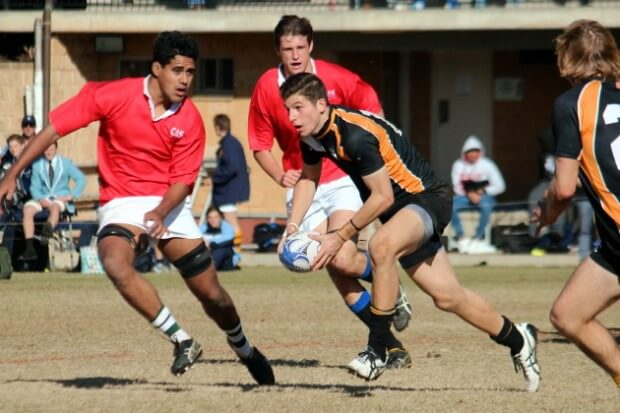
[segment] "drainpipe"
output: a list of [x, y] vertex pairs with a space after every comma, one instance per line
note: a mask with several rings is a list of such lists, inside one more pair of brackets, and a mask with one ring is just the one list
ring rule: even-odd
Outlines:
[[31, 105], [27, 105], [27, 113], [33, 115], [37, 122], [37, 132], [42, 128], [43, 124], [43, 73], [43, 67], [42, 58], [43, 54], [42, 49], [42, 19], [38, 17], [35, 21], [34, 34], [35, 32], [35, 45], [34, 68], [34, 86], [31, 88], [32, 94], [28, 96], [32, 103]]
[[43, 69], [43, 99], [42, 128], [48, 124], [48, 114], [50, 110], [50, 76], [51, 46], [51, 16], [53, 4], [53, 0], [45, 0], [45, 4], [43, 14], [42, 28], [43, 44], [43, 55], [42, 59]]

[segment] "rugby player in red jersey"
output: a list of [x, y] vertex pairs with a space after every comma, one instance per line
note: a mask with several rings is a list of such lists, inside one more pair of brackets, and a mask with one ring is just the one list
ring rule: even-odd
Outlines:
[[[284, 15], [274, 29], [275, 50], [282, 63], [277, 67], [267, 70], [257, 81], [250, 102], [248, 125], [249, 146], [262, 169], [279, 185], [290, 189], [287, 193], [287, 206], [289, 210], [292, 197], [292, 188], [300, 177], [302, 165], [298, 134], [289, 121], [285, 107], [279, 93], [279, 88], [289, 76], [305, 72], [314, 73], [325, 82], [330, 103], [341, 104], [382, 115], [381, 105], [374, 89], [357, 75], [342, 67], [325, 61], [310, 58], [313, 47], [313, 29], [308, 19], [292, 15]], [[314, 231], [322, 233], [336, 229], [349, 220], [362, 204], [358, 193], [350, 178], [330, 160], [323, 162], [320, 181], [314, 200], [308, 212], [300, 222], [288, 221], [286, 234], [290, 235], [298, 231]], [[351, 311], [368, 326], [370, 302], [370, 295], [358, 280], [372, 281], [372, 270], [368, 255], [358, 251], [355, 242], [348, 242], [327, 268], [333, 282]], [[411, 309], [405, 291], [401, 286], [397, 306], [397, 312], [394, 318], [394, 326], [399, 331], [405, 329], [411, 316]], [[409, 355], [396, 338], [392, 336], [389, 367], [406, 367], [412, 365]], [[282, 162], [278, 161], [271, 151], [276, 140], [283, 153]]]
[[259, 384], [271, 384], [275, 382], [272, 369], [267, 360], [249, 341], [244, 334], [232, 299], [220, 284], [208, 249], [194, 220], [187, 200], [201, 165], [206, 138], [202, 117], [187, 95], [193, 79], [198, 58], [198, 44], [190, 37], [175, 31], [159, 33], [154, 42], [151, 74], [145, 78], [129, 78], [105, 82], [88, 82], [79, 93], [50, 112], [50, 123], [33, 140], [0, 183], [0, 199], [13, 195], [16, 176], [51, 144], [60, 138], [95, 121], [100, 121], [97, 146], [100, 193], [98, 252], [106, 273], [122, 296], [134, 309], [165, 334], [176, 347], [171, 372], [176, 375], [184, 374], [202, 354], [201, 346], [178, 324], [168, 308], [164, 306], [155, 288], [133, 268], [135, 259], [148, 245], [149, 239], [155, 241], [166, 257], [175, 265], [190, 290], [200, 302], [206, 313], [226, 333], [228, 343]]

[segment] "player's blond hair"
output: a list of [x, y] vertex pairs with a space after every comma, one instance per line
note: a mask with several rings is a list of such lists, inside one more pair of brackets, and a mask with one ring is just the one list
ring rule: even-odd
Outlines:
[[573, 83], [579, 82], [592, 77], [597, 77], [612, 81], [620, 80], [620, 52], [612, 33], [596, 21], [583, 19], [572, 22], [555, 40], [555, 45], [557, 57], [557, 63], [561, 76]]

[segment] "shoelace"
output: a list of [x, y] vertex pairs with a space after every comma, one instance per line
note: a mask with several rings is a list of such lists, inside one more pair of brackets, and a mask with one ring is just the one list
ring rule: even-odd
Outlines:
[[379, 369], [376, 364], [376, 362], [379, 358], [373, 350], [367, 348], [367, 349], [359, 353], [358, 354], [359, 359], [360, 358], [362, 362], [367, 362], [367, 360], [370, 364], [370, 375], [371, 377], [373, 372], [379, 370]]
[[191, 353], [192, 353], [194, 345], [193, 344], [185, 348], [181, 351], [181, 349], [180, 345], [177, 345], [175, 348], [175, 356], [177, 356], [181, 353], [187, 357], [189, 358]]
[[534, 354], [531, 350], [529, 354], [523, 361], [519, 353], [513, 357], [513, 362], [515, 367], [515, 371], [518, 372], [522, 370], [524, 374], [528, 375], [528, 370], [526, 367], [536, 371], [534, 367], [536, 363], [535, 360]]
[[184, 350], [184, 355], [188, 357], [189, 359], [192, 352], [192, 347], [189, 347]]
[[410, 305], [408, 299], [408, 298], [402, 291], [402, 287], [399, 287], [399, 296], [396, 304], [396, 308], [399, 309], [404, 309], [407, 313], [411, 314]]

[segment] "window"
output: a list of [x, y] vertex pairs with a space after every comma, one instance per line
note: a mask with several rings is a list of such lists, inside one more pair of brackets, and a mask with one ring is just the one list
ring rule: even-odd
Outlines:
[[219, 94], [232, 94], [234, 89], [234, 70], [233, 59], [229, 58], [210, 58], [208, 59], [201, 59], [199, 63], [198, 74], [198, 93]]
[[144, 77], [150, 74], [151, 62], [150, 60], [127, 60], [120, 62], [120, 78], [129, 77]]

